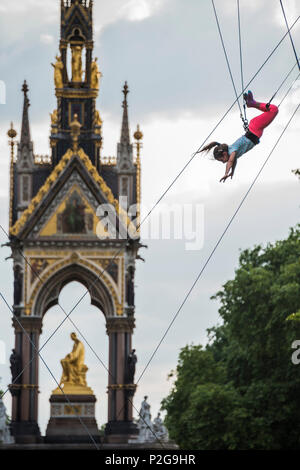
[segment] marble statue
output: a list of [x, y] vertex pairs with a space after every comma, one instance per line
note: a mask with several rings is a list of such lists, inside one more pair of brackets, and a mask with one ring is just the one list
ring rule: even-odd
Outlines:
[[51, 64], [54, 68], [54, 77], [55, 87], [58, 88], [63, 88], [63, 72], [64, 66], [61, 57], [57, 56], [56, 57], [56, 62], [55, 64]]
[[145, 396], [140, 408], [139, 418], [137, 421], [138, 430], [139, 432], [135, 440], [131, 440], [128, 442], [133, 443], [135, 442], [142, 443], [169, 442], [169, 437], [168, 432], [162, 421], [160, 412], [159, 412], [153, 422], [151, 420], [150, 405], [147, 400], [149, 398]]
[[14, 441], [13, 437], [11, 436], [8, 417], [6, 413], [6, 409], [4, 404], [2, 398], [0, 398], [0, 445], [3, 444], [12, 444]]
[[72, 81], [75, 82], [81, 82], [82, 80], [82, 47], [80, 46], [76, 46], [72, 48]]
[[141, 409], [139, 414], [139, 418], [137, 423], [139, 431], [137, 442], [144, 443], [149, 442], [153, 442], [156, 440], [155, 437], [153, 430], [153, 425], [151, 421], [150, 405], [147, 401], [148, 397], [146, 395], [141, 405]]
[[74, 340], [74, 345], [71, 353], [68, 354], [65, 358], [61, 360], [61, 364], [63, 369], [60, 385], [78, 385], [86, 387], [86, 373], [88, 369], [84, 363], [85, 353], [83, 344], [79, 340], [74, 332], [70, 335], [73, 342]]
[[161, 441], [168, 441], [169, 439], [168, 432], [162, 421], [161, 417], [161, 413], [158, 413], [156, 418], [154, 419], [153, 424], [153, 430], [157, 439]]
[[102, 75], [100, 71], [99, 70], [97, 62], [97, 60], [99, 59], [95, 58], [91, 65], [91, 88], [95, 89], [99, 89], [100, 81], [100, 79]]

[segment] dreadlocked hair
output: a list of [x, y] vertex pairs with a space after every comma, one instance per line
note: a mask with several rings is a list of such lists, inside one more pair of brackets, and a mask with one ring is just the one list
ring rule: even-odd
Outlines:
[[208, 152], [213, 148], [214, 148], [213, 152], [214, 158], [218, 159], [218, 158], [222, 157], [224, 151], [228, 153], [228, 145], [226, 144], [221, 144], [218, 142], [215, 141], [210, 143], [209, 144], [202, 148], [200, 152]]

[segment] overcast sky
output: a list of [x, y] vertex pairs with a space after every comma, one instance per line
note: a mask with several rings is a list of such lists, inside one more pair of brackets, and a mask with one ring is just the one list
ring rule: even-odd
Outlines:
[[[125, 79], [130, 86], [129, 102], [131, 134], [139, 122], [144, 135], [142, 158], [142, 194], [145, 211], [152, 206], [235, 99], [217, 31], [210, 0], [95, 0], [95, 54], [98, 58], [103, 76], [97, 105], [103, 117], [104, 155], [115, 155], [120, 133], [122, 88]], [[191, 204], [204, 207], [204, 244], [200, 250], [188, 251], [184, 240], [144, 240], [148, 247], [142, 254], [147, 262], [138, 262], [136, 281], [136, 330], [133, 342], [139, 356], [137, 376], [141, 373], [151, 354], [214, 245], [299, 101], [299, 92], [296, 87], [284, 102], [275, 121], [265, 132], [260, 145], [239, 160], [234, 180], [219, 184], [224, 169], [221, 164], [203, 156], [194, 159], [166, 197], [159, 211], [171, 204]], [[166, 396], [171, 385], [167, 378], [168, 373], [175, 368], [180, 348], [189, 343], [206, 343], [206, 329], [219, 322], [217, 303], [209, 299], [226, 281], [234, 276], [240, 249], [286, 237], [290, 228], [299, 221], [299, 183], [291, 171], [298, 166], [299, 113], [292, 122], [229, 231], [141, 381], [135, 399], [135, 405], [138, 409], [144, 395], [148, 393], [153, 415], [157, 413], [162, 398]], [[6, 133], [12, 119], [19, 133], [22, 108], [22, 83], [25, 78], [29, 85], [31, 127], [35, 154], [49, 154], [50, 113], [56, 106], [51, 63], [58, 51], [59, 31], [59, 0], [0, 0], [0, 79], [6, 83], [6, 105], [0, 105], [0, 223], [7, 229], [9, 152]], [[245, 83], [247, 83], [286, 31], [278, 1], [240, 0], [243, 39]], [[259, 101], [268, 101], [295, 62], [292, 48], [287, 37], [251, 86]], [[107, 361], [107, 340], [103, 315], [89, 304], [88, 295], [71, 316], [102, 358]], [[236, 0], [215, 0], [224, 37], [238, 90], [240, 86]], [[98, 396], [97, 417], [99, 426], [106, 422], [106, 371], [87, 347], [88, 382]], [[61, 372], [60, 359], [68, 353], [72, 345], [67, 336], [74, 328], [66, 323], [44, 350], [43, 356], [59, 380]], [[2, 303], [0, 319], [0, 340], [6, 344], [7, 362], [0, 365], [3, 388], [10, 382], [8, 358], [13, 342], [10, 311]], [[236, 106], [211, 138], [231, 144], [243, 131]], [[49, 417], [48, 399], [56, 384], [41, 364], [40, 424], [43, 433]], [[10, 254], [6, 247], [1, 250], [0, 278], [3, 295], [12, 303], [12, 263], [3, 259]], [[84, 292], [84, 286], [74, 283], [64, 287], [60, 301], [67, 311]], [[64, 314], [55, 306], [45, 315], [42, 342], [49, 336]], [[285, 0], [288, 22], [293, 22], [300, 13], [296, 0]], [[278, 103], [297, 74], [296, 69], [273, 102]], [[300, 28], [297, 23], [293, 31], [296, 47], [300, 47]], [[254, 110], [249, 110], [250, 119], [258, 113]], [[11, 398], [6, 394], [5, 403], [9, 407]], [[1, 244], [7, 241], [1, 233]]]

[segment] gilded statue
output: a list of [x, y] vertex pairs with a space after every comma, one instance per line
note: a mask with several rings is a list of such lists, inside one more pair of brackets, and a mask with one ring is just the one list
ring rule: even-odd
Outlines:
[[74, 345], [71, 353], [68, 354], [65, 358], [61, 360], [61, 364], [63, 369], [60, 385], [68, 386], [72, 385], [76, 386], [77, 385], [86, 387], [86, 373], [88, 369], [84, 363], [85, 355], [84, 345], [80, 342], [75, 333], [74, 332], [70, 335], [73, 342], [74, 340]]
[[102, 126], [102, 120], [100, 116], [100, 114], [98, 110], [96, 110], [95, 113], [95, 125], [98, 126]]
[[72, 81], [75, 82], [82, 82], [82, 47], [80, 46], [75, 46], [73, 47], [72, 48]]
[[97, 56], [93, 62], [92, 61], [91, 68], [91, 88], [95, 89], [99, 89], [100, 81], [100, 79], [102, 75], [99, 69], [97, 62]]
[[58, 122], [58, 111], [56, 110], [54, 110], [53, 113], [50, 113], [51, 120], [51, 124], [54, 126], [56, 126]]
[[54, 68], [54, 77], [55, 87], [58, 88], [63, 88], [63, 72], [64, 66], [61, 57], [57, 56], [56, 57], [56, 62], [55, 64], [51, 64]]

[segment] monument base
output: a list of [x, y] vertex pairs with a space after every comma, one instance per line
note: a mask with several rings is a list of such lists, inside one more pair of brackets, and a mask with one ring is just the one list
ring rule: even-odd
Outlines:
[[36, 421], [28, 421], [24, 422], [20, 421], [12, 421], [10, 425], [11, 433], [14, 438], [16, 443], [25, 444], [29, 444], [38, 443], [42, 442], [42, 438], [40, 432], [39, 427]]
[[100, 441], [100, 436], [95, 416], [95, 407], [96, 399], [93, 394], [85, 395], [54, 393], [50, 397], [51, 410], [50, 417], [46, 432], [45, 443], [91, 443], [91, 436], [98, 444]]
[[130, 440], [136, 438], [139, 431], [136, 424], [131, 421], [110, 421], [106, 424], [105, 431], [105, 442], [108, 443], [115, 444], [128, 443]]

